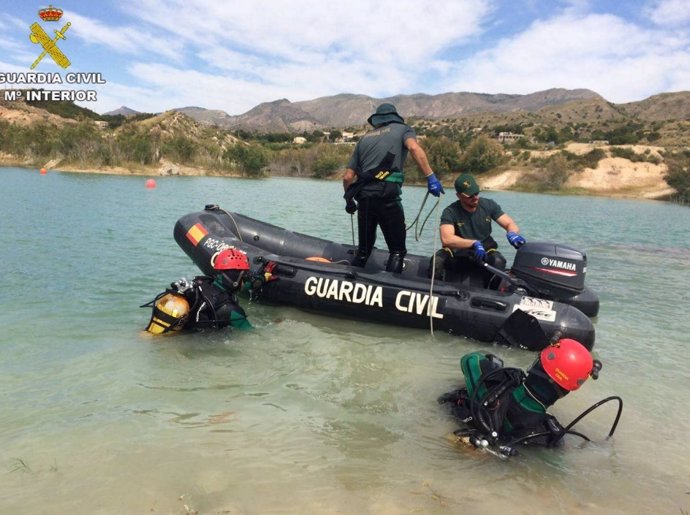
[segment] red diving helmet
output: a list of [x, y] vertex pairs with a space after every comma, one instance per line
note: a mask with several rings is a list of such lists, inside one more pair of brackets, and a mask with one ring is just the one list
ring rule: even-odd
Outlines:
[[233, 248], [228, 248], [217, 253], [212, 257], [211, 262], [212, 265], [215, 270], [240, 270], [245, 271], [250, 269], [249, 261], [245, 253]]
[[541, 365], [548, 376], [558, 385], [567, 391], [573, 391], [579, 388], [593, 372], [594, 361], [589, 351], [578, 341], [568, 338], [564, 338], [542, 350], [540, 357]]

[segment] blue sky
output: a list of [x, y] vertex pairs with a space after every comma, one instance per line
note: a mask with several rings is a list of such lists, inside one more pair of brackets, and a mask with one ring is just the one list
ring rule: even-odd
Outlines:
[[[80, 103], [101, 114], [124, 105], [140, 111], [154, 112], [193, 105], [240, 115], [260, 103], [285, 98], [297, 102], [340, 93], [356, 93], [382, 98], [398, 94], [460, 92], [525, 94], [551, 88], [589, 88], [614, 103], [637, 101], [662, 92], [690, 90], [690, 0], [433, 0], [394, 0], [331, 2], [320, 0], [252, 0], [248, 1], [174, 0], [56, 0], [53, 5], [64, 10], [63, 19], [56, 23], [41, 22], [36, 12], [49, 2], [0, 0], [0, 73], [27, 72], [41, 49], [29, 40], [29, 25], [38, 21], [49, 34], [71, 21], [66, 40], [57, 43], [73, 64], [65, 71], [46, 57], [34, 72], [100, 72], [107, 84], [76, 89], [96, 89], [99, 101]], [[49, 86], [55, 89], [75, 88], [65, 84]]]

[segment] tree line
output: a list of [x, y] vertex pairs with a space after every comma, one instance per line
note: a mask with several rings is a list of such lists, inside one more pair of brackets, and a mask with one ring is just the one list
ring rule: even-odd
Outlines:
[[[298, 145], [292, 143], [293, 134], [257, 134], [246, 132], [234, 133], [243, 138], [230, 145], [223, 137], [229, 133], [216, 128], [202, 128], [195, 136], [183, 130], [154, 130], [137, 123], [125, 122], [116, 130], [98, 130], [91, 119], [65, 124], [58, 129], [44, 121], [25, 126], [16, 125], [0, 120], [0, 151], [16, 156], [20, 161], [39, 164], [58, 157], [62, 162], [87, 167], [115, 166], [150, 167], [165, 159], [183, 165], [199, 167], [218, 174], [239, 174], [249, 177], [261, 177], [267, 175], [287, 175], [321, 178], [337, 176], [347, 166], [354, 145], [333, 143], [333, 133], [328, 137], [320, 130], [305, 135], [306, 143]], [[584, 168], [596, 168], [599, 161], [608, 154], [598, 147], [584, 155], [576, 155], [556, 147], [553, 141], [544, 142], [554, 135], [542, 127], [536, 133], [539, 137], [521, 138], [509, 145], [502, 145], [494, 137], [501, 128], [518, 135], [525, 132], [525, 126], [497, 126], [489, 131], [474, 132], [443, 125], [430, 128], [423, 123], [415, 126], [432, 167], [441, 180], [449, 182], [461, 171], [479, 175], [510, 166], [529, 168], [532, 172], [521, 188], [533, 191], [558, 191], [572, 174]], [[663, 161], [668, 165], [667, 183], [678, 191], [678, 200], [685, 202], [690, 201], [690, 150], [664, 153]], [[660, 162], [657, 154], [638, 154], [627, 148], [611, 147], [611, 155], [636, 161]], [[405, 164], [406, 180], [421, 183], [424, 177], [411, 158]], [[556, 151], [547, 157], [536, 157], [529, 151], [546, 145]], [[630, 125], [627, 129], [617, 129], [615, 134], [640, 137], [641, 132]]]

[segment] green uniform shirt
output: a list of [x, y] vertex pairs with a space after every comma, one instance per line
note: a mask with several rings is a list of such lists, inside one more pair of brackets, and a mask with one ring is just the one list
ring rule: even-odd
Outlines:
[[462, 206], [459, 200], [446, 207], [441, 216], [440, 225], [450, 224], [454, 226], [455, 230], [455, 235], [466, 239], [484, 241], [491, 235], [492, 228], [491, 224], [492, 220], [496, 221], [504, 213], [498, 203], [490, 199], [486, 198], [480, 197], [477, 210], [473, 213], [467, 212]]
[[353, 170], [359, 175], [378, 168], [386, 160], [388, 156], [392, 154], [392, 161], [387, 168], [394, 171], [383, 180], [402, 184], [404, 180], [403, 166], [408, 153], [405, 143], [408, 138], [417, 138], [414, 130], [406, 124], [396, 123], [391, 123], [370, 131], [359, 140], [351, 157], [348, 167]]

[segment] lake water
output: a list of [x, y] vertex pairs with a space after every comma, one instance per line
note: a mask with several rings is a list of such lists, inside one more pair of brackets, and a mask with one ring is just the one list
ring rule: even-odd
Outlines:
[[[138, 308], [175, 280], [200, 274], [171, 237], [178, 217], [210, 203], [301, 232], [351, 243], [350, 215], [345, 214], [340, 183], [297, 179], [157, 178], [157, 189], [145, 189], [145, 178], [50, 172], [0, 168], [1, 202], [0, 377], [0, 513], [44, 514], [331, 513], [345, 514], [686, 513], [690, 510], [690, 371], [688, 317], [690, 274], [690, 208], [660, 202], [488, 192], [518, 222], [526, 239], [559, 241], [588, 252], [588, 285], [601, 295], [595, 349], [604, 366], [601, 375], [555, 405], [551, 410], [564, 425], [603, 397], [621, 395], [626, 405], [614, 438], [605, 440], [616, 412], [615, 403], [604, 404], [575, 427], [593, 440], [591, 444], [570, 436], [561, 449], [526, 449], [508, 461], [452, 444], [447, 437], [457, 426], [436, 403], [436, 398], [459, 383], [459, 357], [473, 350], [495, 352], [510, 366], [528, 367], [535, 355], [444, 334], [322, 317], [288, 308], [244, 303], [255, 329], [249, 332], [221, 331], [153, 339], [142, 333], [151, 311]], [[426, 191], [408, 185], [403, 196], [409, 220], [416, 214]], [[435, 232], [428, 227], [419, 243], [408, 237], [410, 252], [432, 254]], [[506, 255], [513, 257], [505, 239], [497, 238]]]

